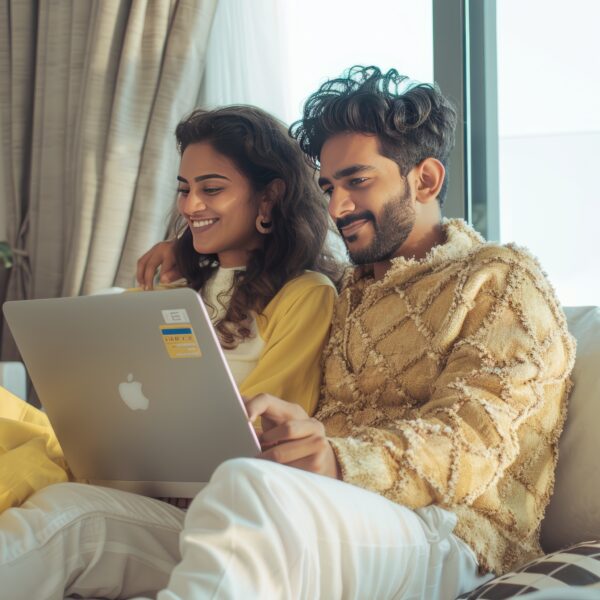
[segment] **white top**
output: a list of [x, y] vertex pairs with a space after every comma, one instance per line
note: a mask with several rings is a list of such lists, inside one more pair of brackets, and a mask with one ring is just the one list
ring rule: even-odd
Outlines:
[[[250, 325], [251, 336], [240, 342], [235, 349], [223, 349], [227, 361], [235, 381], [239, 386], [256, 366], [259, 358], [265, 346], [265, 341], [260, 337], [255, 317], [252, 314], [252, 321]], [[236, 271], [243, 270], [243, 266], [230, 268], [219, 267], [203, 287], [201, 294], [206, 304], [207, 309], [213, 325], [222, 319], [226, 312], [232, 293], [234, 276]]]

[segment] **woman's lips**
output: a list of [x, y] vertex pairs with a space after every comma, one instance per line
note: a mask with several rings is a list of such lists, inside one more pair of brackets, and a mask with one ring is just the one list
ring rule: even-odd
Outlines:
[[197, 219], [189, 220], [189, 225], [192, 233], [199, 233], [203, 232], [207, 230], [217, 223], [219, 219], [215, 218], [210, 219]]

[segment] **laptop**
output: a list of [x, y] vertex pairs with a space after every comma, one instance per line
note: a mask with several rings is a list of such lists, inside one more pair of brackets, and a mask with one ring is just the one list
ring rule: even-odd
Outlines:
[[233, 457], [255, 457], [260, 451], [260, 446], [202, 300], [196, 292], [187, 288], [160, 291], [4, 302], [3, 311], [42, 405], [55, 431], [71, 470], [76, 477], [98, 484], [155, 497], [193, 497], [203, 486], [220, 463]]

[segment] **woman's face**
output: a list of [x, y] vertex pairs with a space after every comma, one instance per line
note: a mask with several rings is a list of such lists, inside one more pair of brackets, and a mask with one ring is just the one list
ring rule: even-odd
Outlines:
[[209, 143], [199, 142], [188, 146], [183, 153], [177, 178], [179, 182], [177, 202], [179, 213], [185, 218], [193, 237], [193, 244], [196, 251], [202, 254], [217, 254], [222, 267], [246, 266], [248, 258], [248, 251], [261, 246], [263, 238], [256, 228], [259, 201], [248, 180], [236, 167], [232, 161], [215, 150]]

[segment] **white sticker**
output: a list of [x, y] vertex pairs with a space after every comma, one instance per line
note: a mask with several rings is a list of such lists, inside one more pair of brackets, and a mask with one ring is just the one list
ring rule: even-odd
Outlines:
[[168, 310], [161, 310], [165, 323], [171, 324], [186, 323], [190, 323], [188, 315], [185, 309], [172, 309]]

